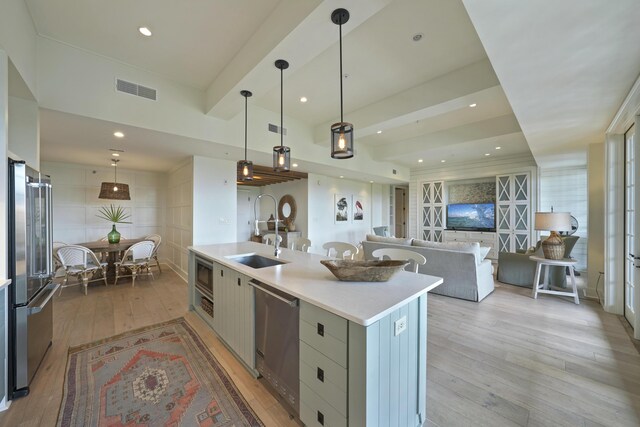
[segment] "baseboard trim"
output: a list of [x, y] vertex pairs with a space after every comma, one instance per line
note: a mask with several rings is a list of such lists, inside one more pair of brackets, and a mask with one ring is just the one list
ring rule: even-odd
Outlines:
[[188, 275], [184, 272], [177, 268], [173, 263], [167, 262], [160, 262], [161, 265], [166, 266], [172, 270], [174, 272], [186, 283], [188, 283]]

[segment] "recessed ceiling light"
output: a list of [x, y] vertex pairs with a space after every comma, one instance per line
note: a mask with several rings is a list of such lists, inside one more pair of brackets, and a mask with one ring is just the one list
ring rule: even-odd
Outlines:
[[304, 96], [300, 98], [300, 102], [302, 103], [306, 103], [308, 101], [307, 97], [304, 97]]
[[370, 183], [374, 183], [374, 181], [369, 181]]
[[469, 104], [469, 107], [473, 108], [477, 106], [477, 104], [475, 103], [471, 103], [473, 104]]
[[381, 134], [382, 132], [382, 130], [378, 130], [377, 133], [377, 134]]
[[418, 162], [421, 163], [423, 162], [423, 159], [419, 159]]
[[441, 159], [441, 163], [445, 163], [447, 161], [443, 159], [442, 161]]
[[298, 167], [298, 164], [297, 163], [293, 163], [292, 166], [294, 167]]
[[412, 40], [415, 42], [421, 41], [424, 35], [421, 33], [417, 33], [412, 36]]
[[112, 153], [112, 156], [117, 157], [121, 156], [120, 155], [119, 153]]
[[500, 150], [501, 148], [502, 147], [498, 146], [494, 148], [497, 150]]
[[110, 163], [112, 164], [110, 165], [115, 167], [117, 164], [115, 163]]
[[344, 178], [344, 176], [340, 176], [340, 178]]
[[147, 37], [150, 37], [152, 34], [151, 30], [147, 27], [139, 27], [138, 31], [143, 35]]
[[485, 153], [485, 156], [490, 156], [490, 153]]
[[117, 131], [113, 133], [113, 135], [118, 138], [123, 138], [125, 136], [123, 132]]

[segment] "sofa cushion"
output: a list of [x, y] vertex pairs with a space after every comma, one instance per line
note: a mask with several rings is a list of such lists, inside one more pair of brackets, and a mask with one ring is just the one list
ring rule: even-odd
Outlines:
[[366, 238], [367, 241], [382, 243], [386, 243], [402, 245], [410, 245], [413, 239], [411, 238], [405, 238], [387, 237], [368, 234], [367, 233]]
[[472, 253], [474, 256], [478, 266], [484, 258], [481, 254], [479, 242], [434, 242], [416, 239], [411, 242], [411, 246], [450, 250], [467, 253]]

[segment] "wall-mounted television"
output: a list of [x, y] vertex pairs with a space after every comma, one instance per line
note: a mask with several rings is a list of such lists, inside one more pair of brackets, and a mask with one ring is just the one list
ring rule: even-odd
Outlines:
[[451, 204], [447, 205], [447, 218], [446, 225], [448, 230], [483, 231], [495, 231], [495, 203], [466, 204]]

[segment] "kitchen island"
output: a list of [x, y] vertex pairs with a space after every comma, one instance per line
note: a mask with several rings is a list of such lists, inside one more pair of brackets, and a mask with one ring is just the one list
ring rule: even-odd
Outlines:
[[299, 300], [299, 402], [289, 397], [290, 405], [300, 410], [300, 418], [306, 425], [329, 426], [420, 426], [426, 417], [426, 354], [427, 292], [442, 283], [442, 278], [401, 271], [386, 283], [339, 282], [319, 261], [327, 257], [284, 249], [278, 258], [283, 264], [260, 268], [244, 265], [240, 256], [256, 254], [274, 259], [274, 247], [252, 242], [235, 243], [189, 247], [189, 306], [208, 323], [249, 370], [256, 375], [255, 316], [255, 284], [260, 283]]

